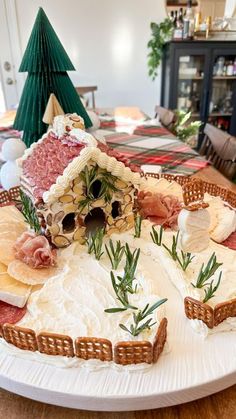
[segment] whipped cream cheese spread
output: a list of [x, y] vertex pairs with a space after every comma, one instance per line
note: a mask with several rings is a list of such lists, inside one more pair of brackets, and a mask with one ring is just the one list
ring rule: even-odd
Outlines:
[[[114, 343], [121, 340], [153, 340], [160, 321], [163, 317], [164, 305], [154, 313], [153, 318], [157, 323], [154, 327], [134, 338], [128, 333], [122, 330], [119, 326], [120, 322], [128, 327], [132, 321], [132, 310], [115, 313], [105, 313], [104, 309], [120, 306], [113, 289], [110, 277], [110, 263], [105, 253], [99, 262], [87, 253], [87, 247], [78, 244], [74, 244], [62, 252], [60, 257], [65, 258], [67, 265], [66, 272], [59, 277], [49, 279], [42, 289], [32, 294], [28, 301], [27, 313], [19, 324], [24, 327], [32, 328], [38, 333], [44, 331], [59, 333], [69, 335], [74, 339], [79, 336], [95, 336], [109, 339]], [[150, 274], [142, 264], [138, 268], [136, 276], [137, 293], [130, 296], [129, 303], [143, 310], [147, 303], [152, 304], [161, 298], [158, 294], [158, 285], [156, 281], [150, 278]]]
[[[206, 303], [213, 307], [217, 304], [231, 299], [236, 297], [236, 252], [221, 245], [211, 240], [208, 248], [199, 253], [192, 253], [194, 259], [185, 272], [181, 269], [162, 246], [158, 246], [150, 241], [150, 232], [153, 225], [148, 221], [143, 221], [142, 226], [142, 234], [140, 239], [130, 238], [130, 232], [123, 233], [122, 235], [113, 235], [112, 238], [123, 241], [129, 241], [130, 247], [140, 247], [143, 254], [149, 257], [156, 262], [156, 269], [154, 268], [152, 274], [158, 282], [166, 280], [164, 274], [161, 278], [158, 274], [161, 266], [164, 270], [168, 278], [177, 289], [183, 299], [187, 296], [200, 300], [204, 299], [204, 293], [203, 289], [194, 288], [191, 283], [195, 284], [198, 274], [203, 263], [206, 264], [214, 251], [218, 262], [224, 263], [211, 278], [217, 280], [221, 270], [222, 276], [220, 285], [213, 298]], [[214, 333], [225, 331], [236, 330], [236, 318], [229, 318], [211, 330], [201, 320], [190, 320], [190, 323], [194, 330], [203, 336]], [[173, 235], [178, 234], [171, 231], [165, 231], [163, 235], [163, 243], [171, 249]], [[181, 250], [180, 245], [177, 249]]]
[[[66, 267], [61, 275], [47, 281], [42, 288], [31, 295], [28, 302], [28, 312], [18, 325], [34, 329], [36, 332], [45, 331], [70, 335], [73, 339], [79, 336], [96, 336], [110, 339], [114, 343], [121, 340], [148, 340], [153, 341], [158, 325], [165, 314], [165, 303], [154, 313], [153, 318], [157, 323], [154, 327], [134, 338], [119, 327], [119, 322], [129, 327], [132, 321], [132, 313], [128, 310], [124, 312], [110, 314], [104, 313], [104, 309], [119, 306], [110, 279], [110, 263], [105, 253], [98, 262], [93, 256], [88, 255], [86, 247], [75, 243], [73, 245], [60, 251], [60, 261], [64, 260]], [[120, 240], [122, 244], [129, 243], [130, 249], [141, 248], [141, 253], [136, 275], [138, 288], [138, 293], [133, 295], [129, 302], [143, 309], [147, 303], [152, 304], [161, 298], [169, 297], [159, 293], [159, 284], [170, 280], [178, 290], [183, 300], [187, 295], [197, 299], [203, 299], [203, 291], [193, 287], [190, 283], [195, 283], [199, 271], [202, 264], [207, 262], [214, 251], [218, 261], [224, 263], [218, 271], [222, 270], [222, 280], [215, 296], [207, 303], [213, 306], [220, 302], [236, 297], [236, 252], [211, 241], [208, 249], [195, 255], [194, 259], [184, 273], [171, 258], [166, 250], [152, 242], [150, 235], [153, 224], [145, 219], [142, 223], [141, 238], [134, 238], [134, 230], [110, 236], [113, 241]], [[62, 367], [82, 366], [95, 370], [109, 365], [116, 369], [123, 368], [113, 363], [102, 363], [96, 360], [85, 361], [78, 359], [71, 359], [60, 356], [56, 357], [20, 350], [1, 340], [0, 349], [21, 356]], [[229, 318], [212, 330], [199, 320], [190, 320], [191, 327], [204, 338], [209, 334], [225, 331], [236, 330], [236, 318]], [[163, 243], [171, 247], [173, 234], [177, 234], [166, 230], [163, 235]], [[150, 367], [142, 365], [142, 367], [135, 365], [124, 367], [129, 370]], [[121, 273], [123, 267], [122, 262], [119, 268]], [[183, 321], [186, 320], [183, 309]]]

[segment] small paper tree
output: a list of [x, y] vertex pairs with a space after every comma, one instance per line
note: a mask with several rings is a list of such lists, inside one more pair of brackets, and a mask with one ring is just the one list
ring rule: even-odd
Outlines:
[[45, 110], [51, 93], [54, 93], [65, 113], [71, 113], [75, 112], [83, 118], [87, 128], [93, 125], [66, 71], [73, 71], [75, 69], [62, 45], [42, 8], [40, 8], [19, 69], [20, 72], [29, 72], [25, 84], [14, 123], [14, 128], [23, 131], [23, 140], [27, 146], [38, 140], [47, 129], [47, 125], [42, 121]]

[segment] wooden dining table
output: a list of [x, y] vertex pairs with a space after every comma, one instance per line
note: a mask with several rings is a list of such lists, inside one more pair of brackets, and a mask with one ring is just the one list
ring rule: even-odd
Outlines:
[[[2, 389], [0, 389], [0, 418], [19, 419], [26, 419], [30, 418], [35, 419], [102, 419], [152, 419], [156, 418], [165, 419], [179, 418], [184, 419], [197, 419], [200, 417], [203, 419], [232, 419], [236, 418], [236, 385], [231, 387], [217, 393], [201, 399], [178, 405], [159, 409], [129, 412], [102, 412], [84, 411], [56, 406], [51, 405], [32, 400]], [[207, 166], [191, 176], [226, 187], [232, 191], [236, 192], [236, 185], [226, 178], [212, 166]], [[15, 113], [7, 113], [0, 120], [0, 127], [11, 120]]]

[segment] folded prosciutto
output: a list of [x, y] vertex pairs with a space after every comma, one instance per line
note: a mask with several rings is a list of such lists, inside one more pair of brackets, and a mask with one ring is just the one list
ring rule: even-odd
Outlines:
[[15, 246], [14, 244], [15, 257], [28, 265], [32, 268], [38, 269], [41, 268], [45, 268], [50, 266], [54, 266], [56, 263], [56, 249], [51, 249], [50, 245], [48, 241], [45, 236], [37, 235], [32, 232], [24, 232], [16, 241]]
[[169, 195], [165, 195], [165, 196], [160, 193], [154, 193], [141, 191], [138, 195], [138, 204], [140, 213], [143, 218], [147, 218], [156, 224], [162, 225], [165, 227], [176, 228], [178, 215], [181, 209], [181, 205], [179, 200], [175, 196]]

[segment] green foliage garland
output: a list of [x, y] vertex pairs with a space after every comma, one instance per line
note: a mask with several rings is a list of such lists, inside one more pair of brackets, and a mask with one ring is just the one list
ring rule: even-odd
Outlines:
[[154, 81], [157, 76], [157, 69], [160, 65], [163, 53], [163, 47], [172, 37], [174, 27], [172, 22], [168, 17], [164, 21], [159, 24], [155, 23], [156, 22], [151, 22], [150, 26], [151, 30], [151, 38], [148, 43], [147, 46], [150, 51], [148, 54], [148, 70], [149, 68], [148, 74]]

